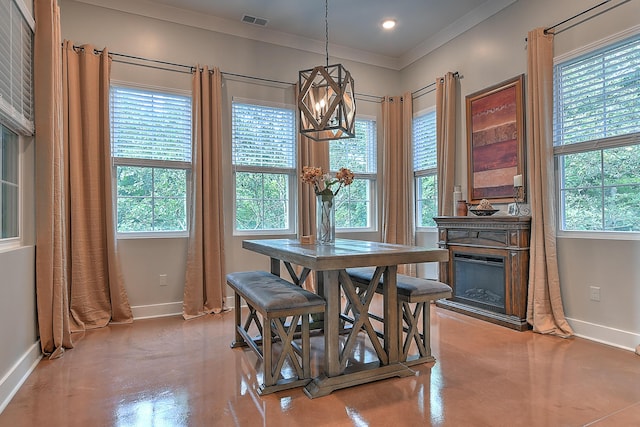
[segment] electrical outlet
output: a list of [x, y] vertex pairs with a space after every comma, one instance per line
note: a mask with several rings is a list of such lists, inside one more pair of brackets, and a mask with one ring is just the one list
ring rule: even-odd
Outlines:
[[590, 286], [590, 300], [595, 301], [600, 301], [600, 287], [592, 286]]
[[159, 286], [167, 286], [167, 274], [160, 274], [159, 277]]

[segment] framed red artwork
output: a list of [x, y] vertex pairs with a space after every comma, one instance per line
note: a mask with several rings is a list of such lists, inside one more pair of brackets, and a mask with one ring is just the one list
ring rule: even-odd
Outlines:
[[523, 88], [524, 74], [478, 92], [466, 96], [466, 114], [468, 161], [468, 202], [477, 203], [482, 199], [488, 199], [494, 202], [512, 202], [514, 194], [514, 175], [524, 175], [524, 119]]

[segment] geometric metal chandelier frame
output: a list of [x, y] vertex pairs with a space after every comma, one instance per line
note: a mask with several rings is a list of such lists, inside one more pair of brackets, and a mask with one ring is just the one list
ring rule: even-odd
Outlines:
[[355, 137], [355, 120], [356, 110], [354, 86], [354, 81], [350, 73], [340, 64], [328, 65], [328, 0], [325, 0], [325, 37], [326, 65], [299, 71], [299, 91], [297, 99], [300, 121], [300, 132], [309, 138], [317, 141], [321, 141], [351, 138]]

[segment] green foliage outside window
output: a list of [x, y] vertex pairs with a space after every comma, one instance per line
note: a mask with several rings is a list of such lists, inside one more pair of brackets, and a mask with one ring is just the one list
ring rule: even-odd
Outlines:
[[149, 167], [116, 166], [118, 199], [117, 208], [117, 228], [119, 232], [179, 231], [186, 231], [186, 174], [186, 170]]
[[415, 225], [419, 227], [435, 227], [436, 225], [433, 217], [437, 216], [437, 179], [436, 175], [427, 175], [416, 178], [416, 202], [417, 216], [419, 223]]
[[288, 228], [288, 198], [289, 192], [288, 185], [289, 179], [287, 175], [279, 174], [242, 172], [236, 172], [235, 176], [236, 182], [236, 229], [244, 231], [249, 230], [283, 230]]

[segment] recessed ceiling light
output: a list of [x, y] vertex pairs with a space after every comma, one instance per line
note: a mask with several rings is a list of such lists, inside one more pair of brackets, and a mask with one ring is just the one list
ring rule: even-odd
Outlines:
[[384, 29], [391, 29], [395, 27], [396, 23], [396, 21], [392, 19], [388, 19], [388, 20], [383, 21], [382, 25]]

